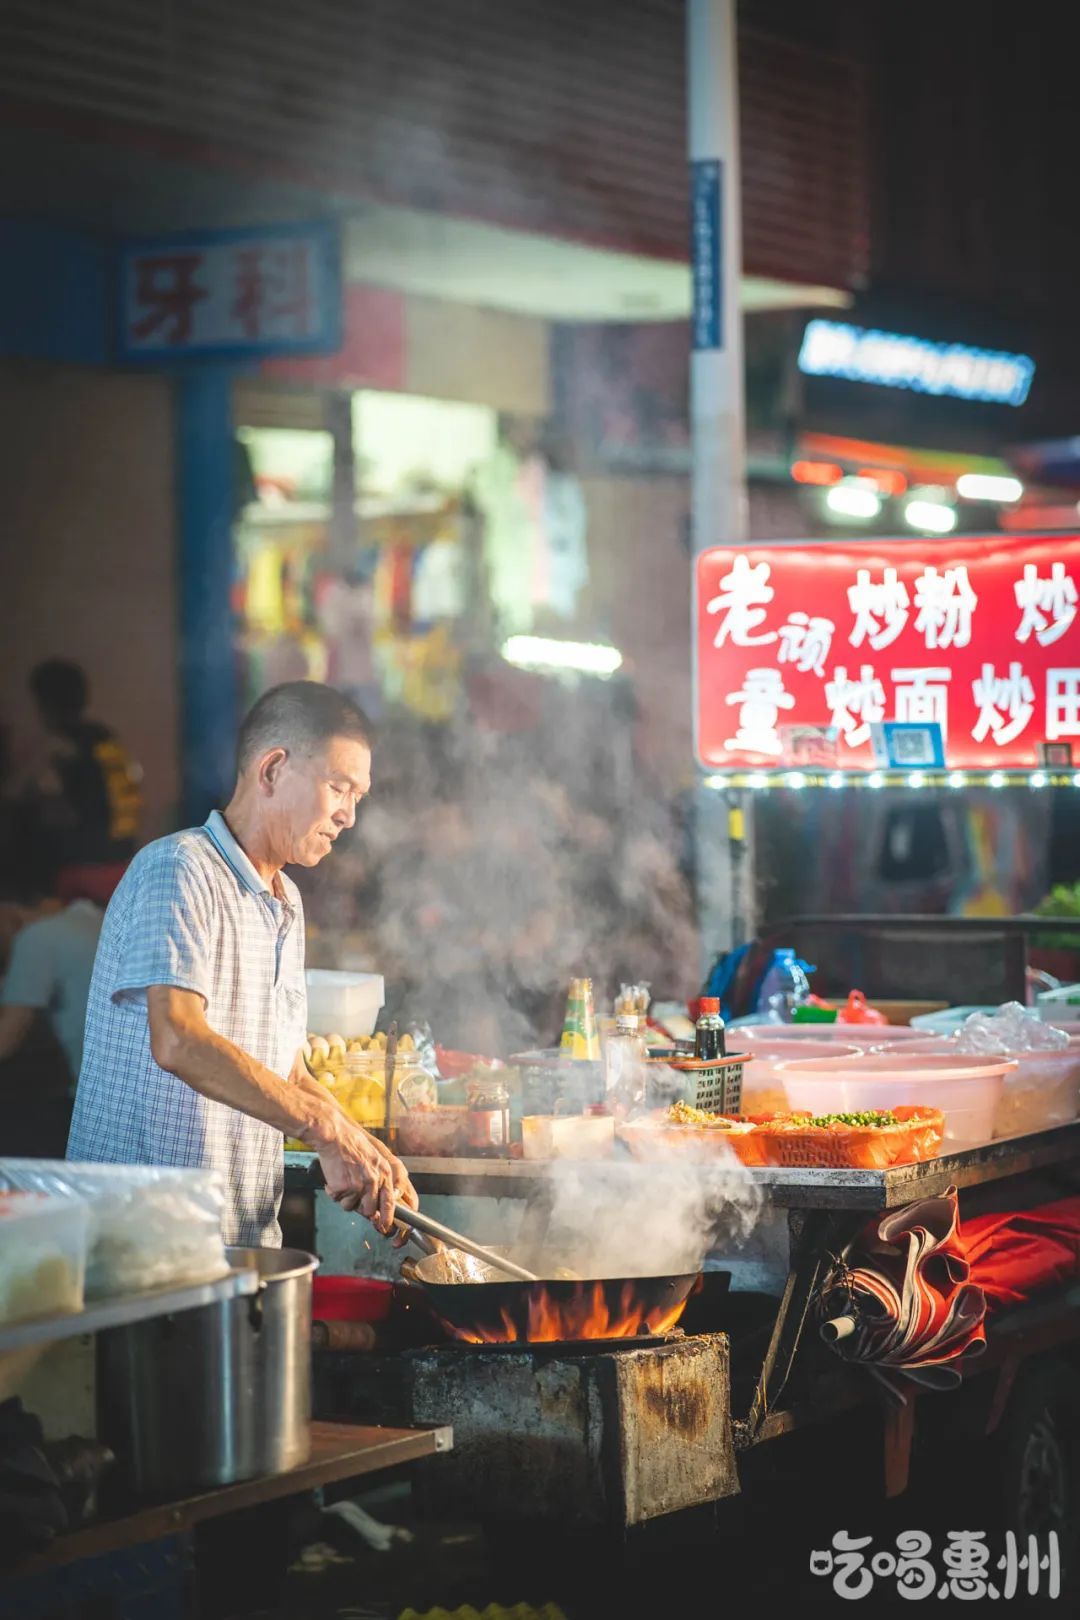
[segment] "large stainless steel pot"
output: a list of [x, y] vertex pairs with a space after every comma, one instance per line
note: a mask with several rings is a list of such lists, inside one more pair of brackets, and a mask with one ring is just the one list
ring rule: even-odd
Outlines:
[[304, 1251], [236, 1248], [226, 1250], [232, 1265], [254, 1266], [261, 1278], [255, 1294], [112, 1330], [99, 1336], [98, 1369], [101, 1437], [112, 1447], [129, 1486], [141, 1497], [161, 1499], [296, 1467], [310, 1456], [312, 1275], [319, 1262]]

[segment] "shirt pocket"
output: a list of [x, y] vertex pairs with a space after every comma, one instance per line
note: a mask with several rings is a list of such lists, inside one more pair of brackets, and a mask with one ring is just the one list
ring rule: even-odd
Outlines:
[[280, 1006], [280, 1058], [286, 1074], [290, 1071], [297, 1052], [307, 1039], [307, 1004], [306, 991], [282, 987]]

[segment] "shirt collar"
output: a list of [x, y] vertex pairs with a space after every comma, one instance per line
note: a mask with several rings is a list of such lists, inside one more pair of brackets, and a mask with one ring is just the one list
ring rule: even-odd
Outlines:
[[246, 854], [236, 840], [220, 812], [214, 809], [204, 825], [204, 829], [219, 853], [245, 888], [253, 894], [273, 896], [271, 888], [259, 874]]

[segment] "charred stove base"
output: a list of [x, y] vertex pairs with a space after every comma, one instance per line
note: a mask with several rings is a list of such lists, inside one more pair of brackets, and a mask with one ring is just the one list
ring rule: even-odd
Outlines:
[[626, 1527], [738, 1493], [729, 1408], [729, 1347], [726, 1335], [719, 1333], [594, 1347], [587, 1345], [442, 1346], [410, 1352], [410, 1421], [453, 1425], [454, 1450], [423, 1471], [417, 1482], [425, 1510], [432, 1514], [507, 1521], [541, 1521]]

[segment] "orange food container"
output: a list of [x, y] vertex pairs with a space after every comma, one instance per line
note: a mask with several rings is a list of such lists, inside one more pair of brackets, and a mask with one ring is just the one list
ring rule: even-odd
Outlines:
[[938, 1155], [944, 1135], [945, 1121], [942, 1110], [923, 1107], [898, 1107], [894, 1109], [897, 1125], [877, 1127], [848, 1125], [838, 1122], [823, 1126], [811, 1126], [809, 1116], [785, 1115], [753, 1120], [755, 1145], [764, 1156], [758, 1162], [780, 1167], [882, 1169], [929, 1159]]

